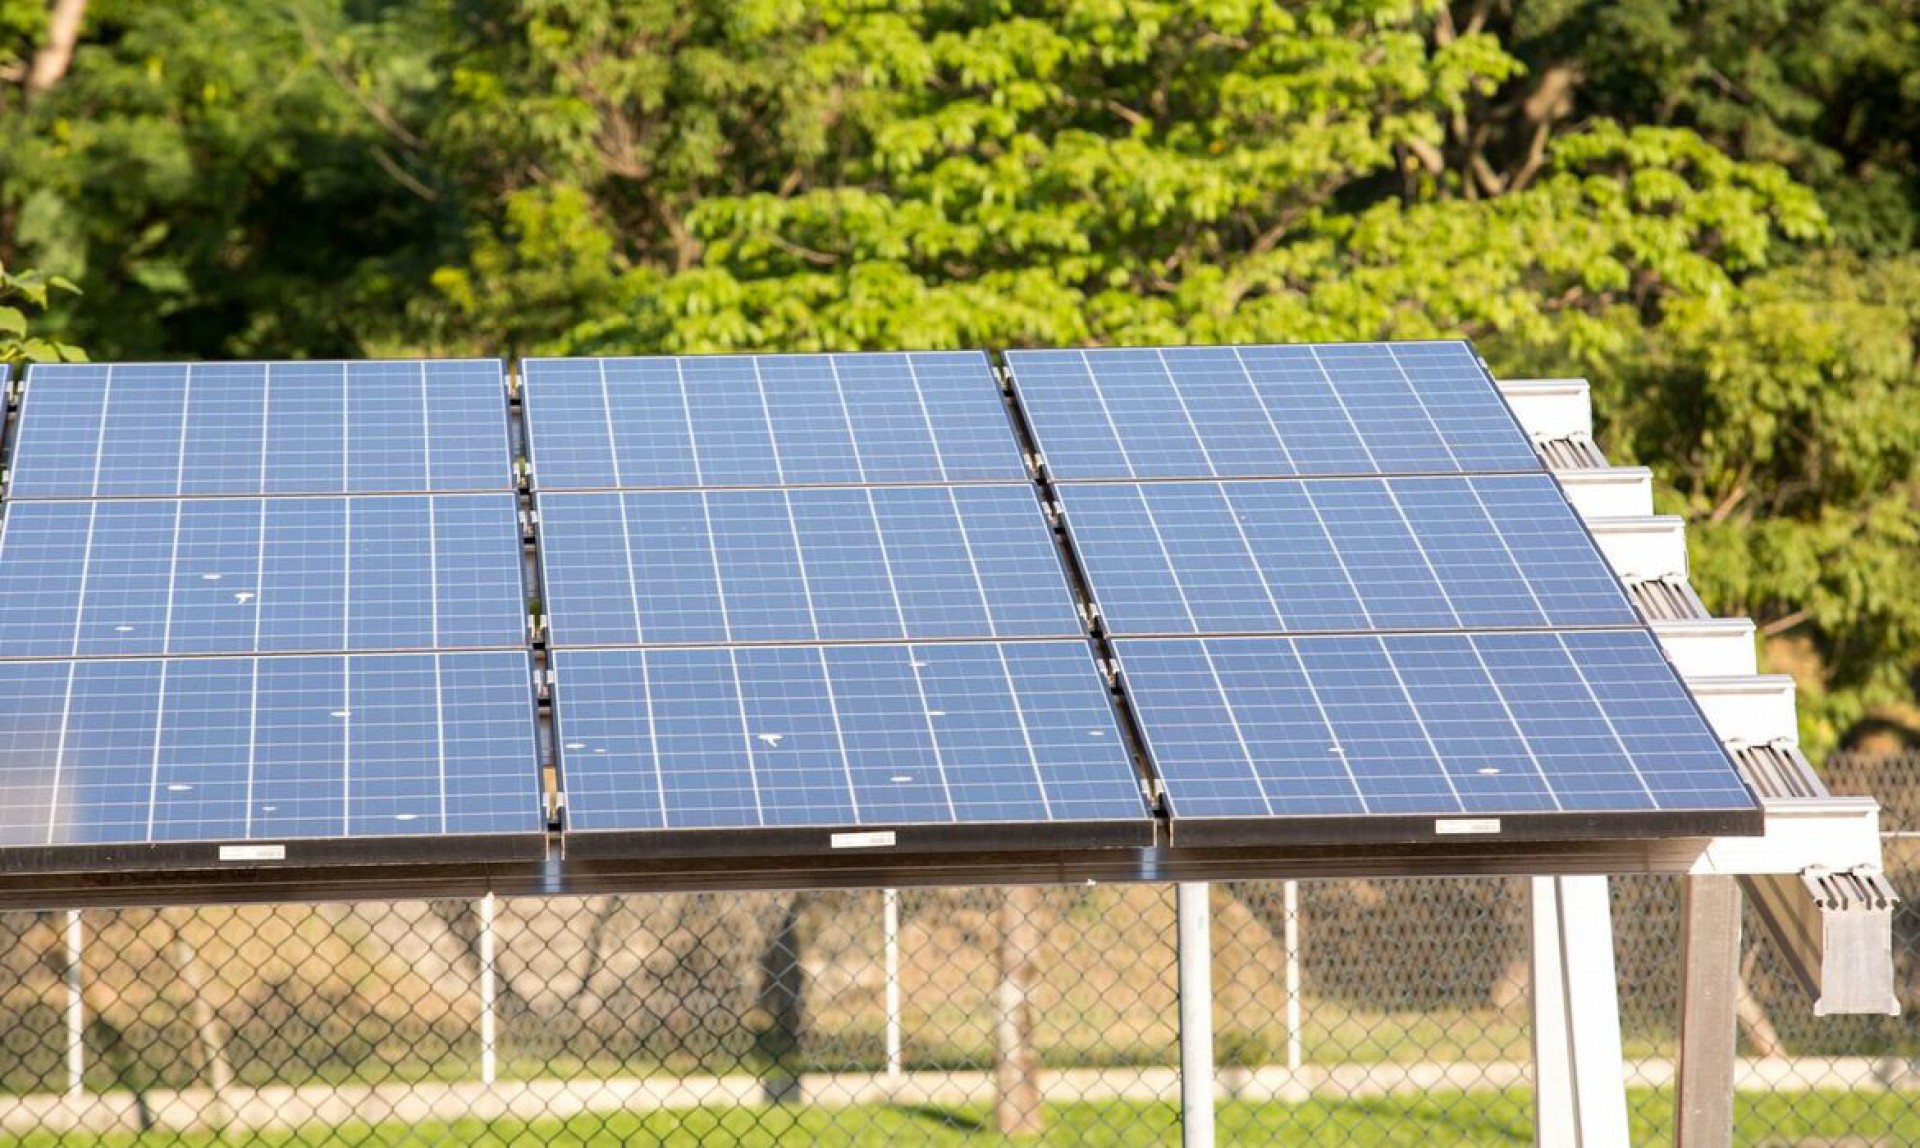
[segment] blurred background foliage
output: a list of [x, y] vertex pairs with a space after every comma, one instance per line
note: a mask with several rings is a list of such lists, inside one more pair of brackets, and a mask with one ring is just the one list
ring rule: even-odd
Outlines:
[[1502, 375], [1589, 375], [1612, 458], [1654, 468], [1665, 508], [1689, 517], [1697, 580], [1711, 607], [1760, 621], [1770, 666], [1799, 678], [1808, 746], [1915, 737], [1920, 630], [1920, 0], [1474, 0], [917, 0], [738, 0], [0, 0], [0, 264], [61, 272], [86, 293], [0, 314], [0, 337], [84, 346], [98, 359], [783, 350], [1470, 336]]

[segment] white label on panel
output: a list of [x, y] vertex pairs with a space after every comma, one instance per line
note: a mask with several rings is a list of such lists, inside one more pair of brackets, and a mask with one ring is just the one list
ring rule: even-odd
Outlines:
[[1501, 832], [1501, 821], [1497, 818], [1475, 818], [1471, 819], [1440, 819], [1435, 821], [1435, 833], [1442, 835], [1462, 835], [1495, 834]]
[[279, 861], [285, 859], [286, 851], [284, 845], [224, 845], [219, 847], [219, 861]]
[[892, 831], [873, 831], [871, 832], [849, 832], [831, 834], [830, 844], [833, 849], [848, 849], [890, 847], [896, 845], [896, 834]]

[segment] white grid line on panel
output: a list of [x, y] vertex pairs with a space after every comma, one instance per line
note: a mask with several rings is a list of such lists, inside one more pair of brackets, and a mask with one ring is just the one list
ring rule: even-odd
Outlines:
[[1405, 530], [1454, 622], [1454, 629], [1465, 628], [1445, 582], [1441, 578], [1419, 534], [1415, 531], [1391, 482], [1381, 482], [1381, 488], [1392, 505]]
[[1164, 348], [1156, 348], [1155, 353], [1170, 390], [1191, 430], [1198, 448], [1211, 476], [1217, 478], [1222, 476], [1206, 444], [1205, 436], [1194, 417], [1171, 367], [1166, 358]]
[[826, 357], [842, 416], [846, 426], [848, 439], [859, 482], [863, 483], [867, 481], [864, 453], [860, 448], [838, 365], [838, 356], [828, 355]]
[[1388, 667], [1411, 715], [1453, 800], [1457, 810], [1465, 812], [1469, 809], [1461, 795], [1447, 766], [1446, 758], [1441, 752], [1405, 681], [1393, 652], [1387, 648], [1384, 638], [1376, 635], [1371, 639]]
[[[940, 481], [945, 482], [949, 477], [948, 467], [940, 443], [940, 435], [932, 418], [912, 354], [907, 354], [903, 357], [913, 388], [917, 404], [928, 432]], [[859, 450], [856, 443], [856, 455]]]
[[250, 683], [248, 740], [245, 791], [245, 807], [243, 825], [243, 837], [252, 840], [253, 832], [255, 774], [258, 742], [259, 694], [259, 680], [260, 658], [250, 658]]
[[1466, 640], [1466, 644], [1486, 678], [1490, 689], [1497, 700], [1516, 738], [1521, 744], [1556, 812], [1565, 812], [1564, 805], [1556, 788], [1538, 757], [1530, 738], [1526, 734], [1479, 647], [1479, 643], [1476, 637], [1469, 635]]
[[861, 812], [857, 787], [853, 774], [851, 757], [848, 751], [836, 694], [832, 686], [832, 678], [826, 654], [826, 648], [823, 644], [815, 650], [823, 684], [823, 690], [833, 725], [842, 770], [845, 775], [853, 824], [864, 824]]
[[[1333, 756], [1340, 762], [1364, 815], [1370, 815], [1372, 811], [1364, 790], [1340, 739], [1339, 734], [1330, 717], [1313, 676], [1309, 671], [1294, 639], [1283, 639], [1325, 729]], [[1201, 644], [1211, 661], [1210, 645], [1203, 640]], [[1261, 781], [1263, 793], [1265, 781]]]
[[59, 737], [50, 789], [51, 795], [45, 844], [54, 845], [62, 806], [61, 784], [68, 752], [71, 706], [73, 698], [74, 684], [79, 668], [77, 662], [69, 662], [67, 672], [59, 731]]
[[1128, 477], [1138, 479], [1139, 475], [1126, 446], [1125, 439], [1107, 401], [1098, 376], [1093, 369], [1092, 362], [1085, 350], [1080, 350], [1080, 356], [1083, 370], [1087, 376], [1090, 388], [1098, 402], [1123, 463], [1126, 467]]
[[1264, 396], [1261, 392], [1251, 369], [1246, 362], [1241, 348], [1237, 345], [1230, 348], [1233, 354], [1255, 403], [1259, 407], [1286, 464], [1288, 470], [1295, 472], [1300, 470]]
[[779, 493], [794, 550], [795, 568], [799, 577], [802, 595], [806, 605], [809, 627], [815, 640], [822, 637], [818, 620], [816, 606], [807, 569], [807, 558], [799, 533], [790, 495], [787, 491], [783, 490]]
[[743, 749], [746, 755], [750, 787], [753, 797], [756, 823], [762, 828], [766, 825], [757, 760], [752, 746], [753, 737], [745, 706], [745, 696], [738, 664], [738, 649], [729, 647], [726, 651], [734, 688]]
[[160, 666], [150, 767], [150, 782], [147, 803], [147, 817], [144, 840], [150, 843], [153, 838], [159, 788], [159, 775], [165, 726], [165, 705], [170, 661], [162, 660]]
[[86, 612], [87, 590], [90, 577], [94, 534], [100, 502], [88, 503], [88, 517], [76, 603], [75, 618], [70, 647], [70, 656], [78, 658]]
[[1354, 417], [1331, 373], [1327, 369], [1315, 345], [1307, 344], [1307, 349], [1312, 356], [1322, 378], [1354, 433], [1355, 438], [1373, 469], [1378, 472], [1382, 469], [1357, 421]]
[[1591, 702], [1607, 728], [1633, 775], [1654, 809], [1662, 808], [1663, 804], [1648, 784], [1631, 749], [1627, 746], [1605, 705], [1601, 702], [1595, 689], [1566, 641], [1564, 634], [1553, 633], [1556, 643], [1577, 677]]
[[1418, 386], [1414, 383], [1397, 354], [1392, 343], [1385, 343], [1384, 347], [1424, 418], [1456, 470], [1465, 471], [1445, 432], [1434, 418], [1421, 395]]
[[1051, 801], [1040, 765], [1040, 757], [1033, 742], [1019, 688], [1013, 677], [1003, 643], [995, 642], [994, 647], [1008, 689], [1014, 715], [1027, 753], [1030, 770], [1033, 775], [1045, 818], [1048, 822], [1053, 820]]
[[960, 820], [952, 793], [938, 729], [935, 724], [932, 709], [925, 687], [921, 671], [924, 665], [918, 647], [909, 645], [906, 649], [909, 669], [914, 680], [919, 698], [941, 787], [948, 809], [949, 818], [954, 821]]
[[[905, 616], [903, 599], [896, 581], [890, 557], [887, 551], [885, 532], [880, 522], [872, 489], [867, 487], [864, 493], [870, 520], [874, 528], [877, 547], [902, 638], [910, 638], [911, 630]], [[808, 589], [810, 618], [811, 614], [811, 591]], [[816, 636], [820, 636], [815, 622]], [[796, 550], [800, 545], [796, 537]], [[804, 571], [804, 555], [801, 563]], [[803, 587], [806, 585], [803, 572]]]
[[[1242, 522], [1239, 510], [1232, 499], [1224, 482], [1215, 485], [1222, 502], [1227, 508], [1229, 517], [1272, 611], [1279, 630], [1289, 629], [1285, 613], [1281, 608], [1278, 597], [1269, 581], [1264, 564], [1255, 550]], [[1148, 509], [1149, 516], [1153, 513], [1150, 503]], [[1176, 570], [1174, 574], [1177, 582], [1179, 576]]]
[[1314, 496], [1312, 485], [1307, 483], [1302, 489], [1305, 500], [1314, 515], [1315, 520], [1327, 542], [1329, 548], [1347, 583], [1359, 610], [1369, 629], [1373, 628], [1375, 623], [1357, 582], [1348, 566], [1338, 540], [1328, 526], [1324, 515]]
[[104, 458], [104, 448], [112, 402], [114, 366], [108, 365], [104, 379], [99, 425], [96, 437], [89, 497], [98, 498]]
[[633, 655], [640, 669], [644, 708], [647, 724], [649, 751], [655, 776], [656, 790], [656, 800], [659, 807], [662, 829], [671, 828], [671, 821], [664, 767], [660, 751], [652, 687], [651, 655], [641, 650]]
[[[966, 523], [965, 516], [959, 504], [956, 491], [952, 486], [944, 487], [948, 502], [953, 511], [956, 524], [968, 561], [970, 571], [981, 603], [989, 637], [998, 637], [998, 624]], [[883, 535], [881, 544], [884, 552], [886, 541]], [[872, 495], [870, 490], [868, 496], [871, 503]], [[903, 620], [903, 635], [906, 629]]]
[[1220, 702], [1241, 752], [1244, 761], [1259, 793], [1268, 816], [1274, 815], [1273, 804], [1249, 743], [1246, 738], [1237, 713], [1209, 648], [1203, 641], [1199, 647]]
[[[1503, 552], [1519, 575], [1528, 595], [1543, 624], [1552, 626], [1552, 616], [1539, 596], [1527, 566], [1523, 565], [1509, 544], [1506, 532], [1502, 524], [1494, 515], [1484, 501], [1477, 477], [1463, 478], [1463, 484], [1474, 499], [1475, 504], [1492, 527], [1495, 536]], [[1604, 558], [1595, 558], [1604, 565]]]
[[342, 809], [342, 837], [351, 836], [352, 733], [354, 720], [350, 660], [348, 655], [342, 654], [340, 658], [342, 675], [341, 682], [342, 743], [342, 777], [341, 781]]

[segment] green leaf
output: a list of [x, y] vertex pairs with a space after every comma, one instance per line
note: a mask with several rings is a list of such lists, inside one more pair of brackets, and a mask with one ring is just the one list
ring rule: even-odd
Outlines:
[[0, 335], [6, 335], [16, 337], [25, 337], [27, 329], [27, 323], [26, 316], [17, 308], [0, 306]]

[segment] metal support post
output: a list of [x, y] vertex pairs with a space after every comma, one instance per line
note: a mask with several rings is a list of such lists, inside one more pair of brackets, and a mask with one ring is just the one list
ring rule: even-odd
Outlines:
[[479, 901], [480, 932], [481, 1078], [484, 1085], [495, 1084], [497, 1071], [496, 1035], [495, 895], [488, 892]]
[[1532, 877], [1531, 882], [1531, 923], [1536, 1093], [1536, 1144], [1544, 1148], [1607, 1148], [1629, 1142], [1608, 885], [1606, 877]]
[[1179, 1024], [1182, 1148], [1211, 1148], [1214, 1143], [1214, 1081], [1209, 884], [1185, 881], [1176, 886], [1178, 949]]
[[85, 1065], [84, 1054], [85, 1013], [82, 979], [83, 961], [83, 936], [82, 913], [71, 909], [67, 914], [65, 935], [67, 952], [66, 978], [67, 996], [66, 1020], [67, 1036], [66, 1056], [68, 1075], [68, 1095], [71, 1100], [77, 1102], [83, 1098]]
[[883, 893], [884, 919], [885, 1004], [885, 1052], [886, 1074], [889, 1080], [897, 1082], [902, 1074], [901, 992], [899, 966], [899, 911], [898, 890], [886, 889]]
[[1729, 1148], [1732, 1142], [1741, 923], [1741, 896], [1738, 878], [1730, 876], [1694, 876], [1685, 879], [1685, 909], [1682, 960], [1683, 975], [1681, 1032], [1675, 1143], [1680, 1148]]

